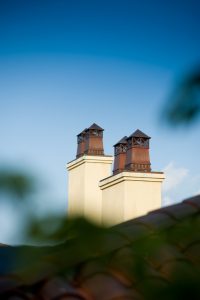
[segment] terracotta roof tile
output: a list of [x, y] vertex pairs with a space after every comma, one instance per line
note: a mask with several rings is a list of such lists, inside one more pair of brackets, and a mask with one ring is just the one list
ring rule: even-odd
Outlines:
[[[175, 245], [180, 248], [180, 251], [184, 252], [185, 249], [191, 244], [197, 241], [199, 241], [200, 237], [200, 233], [199, 230], [195, 230], [195, 228], [200, 228], [200, 223], [198, 227], [194, 225], [196, 225], [196, 219], [200, 220], [200, 215], [189, 219], [182, 222], [179, 222], [170, 232], [169, 230], [168, 239], [169, 244], [171, 244]], [[178, 239], [177, 237], [178, 235]]]
[[99, 251], [104, 253], [109, 252], [116, 249], [120, 248], [127, 245], [128, 242], [126, 237], [121, 234], [120, 232], [116, 231], [110, 231], [112, 232], [108, 232], [108, 234], [105, 234], [101, 247], [99, 247]]
[[76, 299], [85, 299], [85, 298], [82, 293], [77, 290], [79, 289], [77, 289], [71, 285], [65, 280], [61, 278], [57, 277], [55, 277], [49, 280], [44, 284], [39, 292], [39, 294], [42, 298], [43, 300], [47, 300], [60, 299], [64, 297], [67, 299], [69, 299], [69, 297]]
[[146, 277], [142, 280], [141, 280], [140, 284], [141, 288], [141, 292], [143, 290], [143, 286], [146, 285], [150, 286], [151, 290], [155, 290], [163, 288], [164, 290], [168, 284], [169, 286], [169, 281], [164, 278], [160, 276], [148, 276], [150, 277]]
[[195, 214], [198, 213], [198, 209], [186, 203], [179, 203], [181, 204], [177, 204], [162, 208], [161, 211], [165, 213], [176, 220], [181, 220], [185, 218]]
[[156, 250], [156, 251], [148, 255], [148, 261], [157, 269], [158, 269], [165, 263], [173, 259], [183, 259], [184, 257], [184, 255], [180, 252], [178, 248], [172, 245], [166, 243], [162, 243], [159, 248], [158, 246]]
[[[59, 299], [106, 300], [145, 299], [147, 291], [155, 292], [164, 289], [178, 277], [183, 276], [187, 278], [200, 278], [200, 230], [200, 196], [197, 196], [178, 204], [151, 212], [145, 216], [132, 220], [126, 222], [109, 229], [101, 236], [102, 246], [100, 245], [98, 251], [90, 256], [86, 253], [82, 253], [78, 248], [78, 242], [67, 244], [55, 248], [56, 250], [54, 254], [46, 247], [46, 254], [42, 252], [41, 260], [36, 259], [38, 256], [31, 257], [32, 263], [35, 267], [32, 276], [25, 278], [23, 282], [19, 281], [13, 277], [6, 276], [10, 271], [5, 268], [4, 277], [0, 277], [0, 299], [9, 299], [9, 297], [16, 297], [11, 299], [27, 299], [54, 300]], [[15, 256], [15, 247], [8, 251], [8, 255]], [[67, 267], [69, 267], [71, 274], [68, 279], [64, 274], [68, 272]], [[39, 265], [42, 266], [42, 270], [37, 272]], [[6, 248], [0, 248], [5, 255]], [[155, 296], [150, 299], [159, 299], [160, 297]], [[63, 257], [67, 257], [63, 266]], [[39, 263], [34, 264], [34, 259]], [[27, 256], [29, 248], [26, 248]]]
[[130, 288], [133, 287], [133, 282], [132, 278], [128, 277], [126, 273], [121, 272], [121, 270], [113, 268], [114, 269], [109, 269], [110, 274], [114, 277], [126, 287]]
[[183, 252], [185, 255], [187, 257], [193, 262], [196, 264], [200, 265], [200, 240], [196, 241], [188, 245], [189, 246], [185, 248]]
[[94, 276], [83, 282], [82, 287], [84, 289], [91, 295], [92, 299], [99, 300], [109, 300], [114, 299], [118, 297], [132, 297], [132, 299], [138, 299], [139, 296], [134, 289], [125, 287], [121, 282], [109, 274], [98, 273], [100, 274], [95, 274]]
[[200, 195], [198, 195], [187, 199], [182, 202], [185, 203], [186, 203], [195, 207], [199, 209], [200, 209]]
[[110, 260], [108, 267], [109, 269], [114, 270], [116, 271], [114, 272], [119, 272], [122, 274], [123, 278], [123, 280], [127, 283], [124, 285], [130, 285], [130, 277], [133, 284], [135, 282], [135, 278], [133, 278], [133, 272], [132, 272], [134, 264], [133, 257], [133, 252], [131, 248], [132, 247], [125, 247], [123, 248], [118, 250], [113, 253]]
[[[119, 273], [123, 275], [122, 277], [126, 285], [130, 285], [131, 281], [136, 288], [137, 290], [137, 287], [141, 279], [140, 277], [133, 275], [135, 274], [138, 267], [137, 263], [138, 259], [137, 257], [138, 253], [134, 252], [134, 246], [133, 248], [129, 247], [129, 248], [119, 250], [114, 254], [112, 259], [110, 263], [110, 267], [116, 269]], [[143, 278], [150, 277], [160, 277], [160, 273], [156, 270], [155, 265], [149, 263], [149, 257], [145, 256], [140, 259], [141, 266], [142, 264], [143, 266]]]
[[191, 277], [194, 272], [194, 266], [190, 263], [189, 259], [177, 259], [175, 258], [169, 261], [168, 261], [161, 266], [160, 271], [168, 280], [172, 281], [174, 276], [178, 275], [177, 274], [181, 276], [186, 275]]
[[85, 280], [98, 273], [103, 273], [107, 271], [107, 266], [99, 262], [95, 259], [88, 261], [80, 265], [77, 274], [76, 272], [75, 280], [78, 285], [79, 285]]
[[166, 229], [174, 225], [175, 223], [173, 219], [167, 214], [165, 214], [163, 210], [161, 212], [157, 211], [155, 212], [151, 212], [148, 214], [144, 216], [133, 220], [133, 224], [142, 224], [149, 228], [149, 229], [156, 230], [161, 230]]
[[129, 242], [133, 242], [144, 237], [149, 235], [152, 231], [151, 229], [144, 224], [142, 223], [134, 223], [134, 226], [133, 223], [132, 225], [133, 221], [128, 221], [123, 224], [116, 225], [114, 228], [118, 232], [124, 236]]

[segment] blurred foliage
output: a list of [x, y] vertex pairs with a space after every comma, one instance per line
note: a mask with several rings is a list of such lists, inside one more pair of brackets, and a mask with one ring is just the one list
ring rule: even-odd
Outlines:
[[167, 122], [169, 125], [174, 126], [181, 125], [185, 125], [189, 124], [193, 122], [199, 117], [200, 111], [200, 67], [190, 73], [184, 78], [180, 84], [178, 84], [171, 96], [169, 98], [165, 107], [164, 108], [162, 116]]
[[[36, 219], [35, 217], [32, 221], [30, 220], [29, 226], [26, 233], [27, 234], [27, 238], [31, 238], [33, 243], [40, 243], [45, 241], [47, 243], [59, 243], [70, 240], [75, 238], [80, 239], [84, 239], [85, 242], [89, 238], [90, 241], [94, 237], [98, 237], [98, 233], [100, 234], [105, 231], [105, 229], [94, 224], [83, 218], [70, 218], [65, 215], [64, 216], [60, 215], [56, 216], [57, 215], [51, 215], [40, 219]], [[108, 230], [106, 228], [106, 233]]]
[[28, 195], [34, 190], [34, 182], [33, 178], [22, 172], [9, 169], [0, 169], [0, 192], [5, 192], [13, 196], [12, 200], [17, 199], [23, 199]]
[[[99, 272], [117, 274], [129, 281], [131, 285], [135, 285], [138, 291], [142, 294], [144, 299], [150, 300], [159, 299], [184, 299], [199, 299], [200, 291], [200, 272], [198, 263], [189, 259], [184, 256], [184, 252], [190, 244], [199, 239], [200, 225], [200, 220], [198, 216], [188, 220], [178, 222], [176, 226], [172, 227], [167, 230], [159, 231], [155, 230], [143, 238], [135, 239], [131, 242], [125, 235], [121, 233], [120, 225], [110, 228], [102, 228], [93, 224], [82, 218], [74, 219], [62, 218], [58, 217], [49, 217], [42, 221], [35, 221], [31, 223], [28, 232], [33, 241], [46, 241], [47, 244], [57, 244], [53, 246], [35, 247], [28, 246], [12, 248], [7, 249], [7, 256], [3, 259], [8, 261], [8, 273], [14, 268], [14, 275], [21, 279], [28, 285], [42, 281], [46, 278], [59, 276], [63, 276], [69, 280], [74, 280], [74, 278], [78, 278], [85, 268], [91, 270], [91, 276]], [[178, 256], [175, 249], [181, 249]], [[14, 261], [9, 259], [15, 257]]]

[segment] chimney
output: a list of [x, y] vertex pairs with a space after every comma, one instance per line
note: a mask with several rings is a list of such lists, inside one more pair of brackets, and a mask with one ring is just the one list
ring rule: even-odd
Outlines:
[[101, 127], [94, 123], [85, 131], [85, 149], [84, 153], [87, 155], [97, 155], [101, 156], [104, 155], [103, 140], [103, 130]]
[[114, 153], [115, 157], [114, 160], [114, 164], [113, 175], [114, 175], [123, 171], [125, 168], [126, 153], [127, 149], [127, 136], [124, 136], [119, 142], [114, 145]]
[[87, 128], [77, 135], [78, 143], [76, 158], [67, 164], [68, 176], [68, 212], [69, 216], [80, 216], [85, 217], [98, 224], [102, 224], [102, 192], [99, 186], [100, 179], [108, 178], [111, 174], [111, 168], [113, 161], [113, 157], [108, 155], [104, 155], [103, 142], [103, 129], [94, 123], [93, 125]]
[[83, 155], [84, 155], [85, 147], [85, 135], [86, 129], [84, 130], [80, 133], [77, 136], [77, 153], [76, 158], [78, 158]]
[[141, 131], [137, 129], [132, 135], [127, 138], [127, 149], [126, 156], [125, 169], [129, 171], [140, 172], [151, 172], [151, 166], [149, 152], [149, 141], [150, 137], [145, 134]]
[[[146, 214], [151, 211], [161, 207], [161, 186], [165, 177], [163, 172], [152, 172], [149, 155], [149, 139], [151, 138], [139, 130], [136, 130], [132, 135], [127, 138], [125, 136], [125, 141], [121, 140], [115, 145], [115, 159], [113, 175], [103, 179], [100, 181], [99, 186], [102, 192], [102, 223], [105, 225], [114, 225]], [[122, 158], [123, 146], [127, 148], [125, 153], [126, 159]], [[125, 167], [121, 170], [125, 161]], [[121, 144], [127, 141], [127, 144]]]

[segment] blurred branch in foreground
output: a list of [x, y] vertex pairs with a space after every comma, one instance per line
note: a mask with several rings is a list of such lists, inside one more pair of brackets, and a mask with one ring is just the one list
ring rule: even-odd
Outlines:
[[0, 172], [0, 192], [5, 192], [9, 194], [14, 198], [17, 199], [23, 199], [34, 190], [34, 187], [33, 178], [24, 173], [20, 171], [13, 170], [7, 169], [1, 169]]
[[173, 126], [184, 125], [189, 124], [193, 122], [199, 117], [200, 113], [200, 65], [198, 68], [187, 75], [183, 80], [177, 87], [169, 98], [163, 111], [162, 115], [167, 123]]

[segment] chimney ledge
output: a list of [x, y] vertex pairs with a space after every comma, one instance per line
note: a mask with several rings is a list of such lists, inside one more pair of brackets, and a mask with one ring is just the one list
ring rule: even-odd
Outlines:
[[114, 159], [112, 155], [104, 155], [100, 156], [96, 155], [97, 156], [89, 155], [84, 155], [80, 157], [67, 163], [67, 167], [66, 165], [67, 170], [70, 170], [79, 166], [87, 162], [88, 163], [101, 163], [110, 164], [112, 163]]
[[147, 172], [145, 173], [128, 171], [124, 171], [124, 172], [119, 173], [103, 179], [99, 182], [99, 186], [101, 189], [102, 190], [108, 188], [108, 187], [119, 183], [125, 181], [140, 181], [159, 182], [163, 182], [163, 181], [165, 178], [165, 176], [163, 172]]

